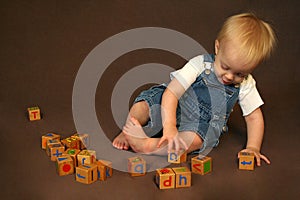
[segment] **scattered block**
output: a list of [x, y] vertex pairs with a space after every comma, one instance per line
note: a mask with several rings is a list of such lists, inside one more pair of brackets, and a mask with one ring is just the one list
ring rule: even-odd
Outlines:
[[72, 158], [74, 166], [74, 167], [78, 166], [77, 157], [77, 156], [80, 152], [80, 150], [76, 149], [70, 149], [70, 148], [66, 150], [63, 154], [64, 155], [68, 155]]
[[85, 165], [81, 165], [77, 167], [76, 168], [76, 181], [86, 184], [90, 184], [98, 180], [98, 176], [97, 165], [95, 164], [87, 164]]
[[175, 187], [177, 188], [190, 187], [191, 185], [191, 171], [186, 167], [179, 167], [175, 168], [172, 168], [173, 172], [174, 170], [176, 182]]
[[238, 156], [239, 160], [239, 169], [244, 170], [254, 170], [254, 154], [252, 153], [244, 152], [240, 152]]
[[146, 162], [143, 158], [139, 157], [131, 157], [133, 158], [128, 158], [128, 171], [131, 175], [132, 176], [142, 176], [146, 174]]
[[54, 144], [61, 144], [59, 139], [49, 139], [51, 140], [47, 140], [46, 148], [46, 152], [48, 156], [51, 156], [50, 148], [49, 147]]
[[96, 151], [90, 150], [83, 150], [77, 155], [78, 165], [82, 165], [91, 164], [95, 162], [96, 160]]
[[83, 150], [89, 147], [89, 135], [87, 134], [81, 134], [77, 133], [72, 136], [70, 137], [74, 137], [80, 140], [80, 149]]
[[177, 154], [175, 151], [176, 150], [172, 151], [168, 154], [168, 162], [171, 163], [181, 163], [186, 162], [187, 158], [187, 153], [188, 152], [182, 151]]
[[211, 158], [206, 156], [205, 157], [201, 157], [197, 156], [192, 158], [191, 163], [192, 172], [198, 174], [204, 175], [212, 171], [212, 160]]
[[58, 172], [59, 176], [63, 176], [71, 174], [75, 173], [74, 172], [74, 166], [73, 159], [68, 155], [65, 155], [57, 157], [56, 164], [57, 174]]
[[58, 140], [60, 139], [60, 135], [59, 135], [52, 133], [47, 133], [47, 134], [42, 136], [42, 149], [46, 149], [47, 141], [50, 140], [58, 139]]
[[112, 162], [104, 160], [99, 160], [97, 161], [98, 169], [98, 176], [99, 180], [106, 180], [106, 178], [112, 177]]
[[39, 107], [35, 106], [37, 107], [31, 107], [27, 109], [28, 113], [29, 120], [31, 121], [40, 120], [41, 118], [40, 110]]
[[175, 188], [175, 175], [174, 171], [170, 168], [161, 168], [156, 170], [156, 183], [160, 189], [170, 189]]
[[60, 156], [62, 156], [62, 155], [65, 150], [64, 146], [60, 143], [56, 144], [53, 144], [49, 145], [49, 150], [51, 161], [56, 161], [56, 158]]
[[64, 144], [66, 148], [79, 149], [80, 149], [80, 143], [81, 143], [79, 138], [75, 137], [71, 137], [73, 136], [69, 137], [65, 139], [64, 138], [61, 142], [63, 143], [61, 144]]

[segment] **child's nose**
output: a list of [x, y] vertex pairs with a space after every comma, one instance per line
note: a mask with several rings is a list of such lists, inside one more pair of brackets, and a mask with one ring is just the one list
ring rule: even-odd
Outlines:
[[231, 73], [226, 73], [225, 76], [228, 81], [232, 81], [234, 79], [234, 75]]

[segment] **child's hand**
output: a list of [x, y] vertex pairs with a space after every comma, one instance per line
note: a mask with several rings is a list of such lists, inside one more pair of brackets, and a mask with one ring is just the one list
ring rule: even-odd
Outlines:
[[257, 162], [257, 166], [261, 166], [261, 159], [265, 161], [268, 164], [270, 164], [270, 160], [267, 157], [260, 153], [260, 151], [256, 149], [251, 147], [247, 147], [247, 148], [239, 152], [242, 152], [253, 153]]
[[[175, 149], [176, 153], [177, 152], [179, 152], [180, 148], [183, 146], [186, 151], [188, 148], [186, 142], [179, 136], [178, 131], [176, 127], [164, 127], [163, 132], [163, 136], [160, 140], [157, 146], [159, 148], [166, 140], [168, 143], [168, 152], [169, 152], [174, 149]], [[175, 148], [174, 147], [175, 144]]]

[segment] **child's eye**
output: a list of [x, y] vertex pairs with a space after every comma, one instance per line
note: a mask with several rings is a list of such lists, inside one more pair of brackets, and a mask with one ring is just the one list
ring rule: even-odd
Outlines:
[[225, 70], [228, 70], [229, 68], [223, 65], [221, 65], [221, 68]]
[[236, 75], [241, 78], [245, 78], [247, 75], [241, 73], [237, 73]]

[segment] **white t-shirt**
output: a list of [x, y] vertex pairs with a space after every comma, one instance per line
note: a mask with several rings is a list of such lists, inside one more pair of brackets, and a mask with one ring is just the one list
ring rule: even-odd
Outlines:
[[[243, 116], [247, 116], [264, 103], [256, 87], [256, 83], [253, 77], [249, 74], [247, 78], [247, 79], [242, 80], [244, 81], [240, 84], [240, 90], [238, 100], [240, 106], [243, 113]], [[189, 88], [196, 79], [206, 68], [206, 66], [210, 66], [212, 64], [204, 62], [204, 59], [202, 54], [191, 59], [188, 63], [184, 65], [184, 67], [170, 74], [171, 79], [176, 78], [184, 88], [186, 90]]]

